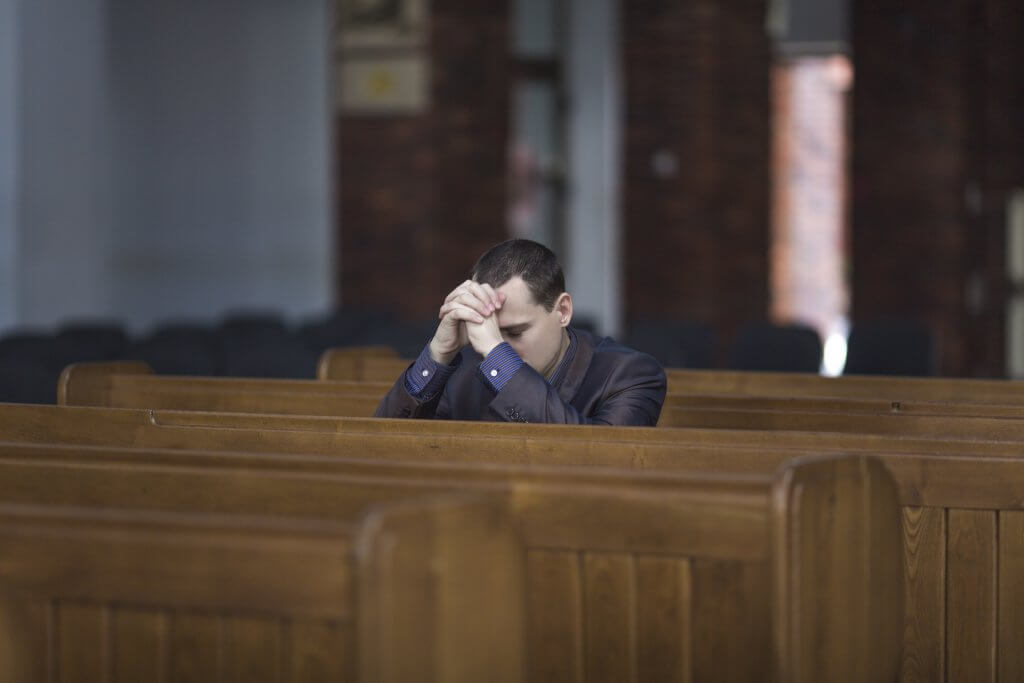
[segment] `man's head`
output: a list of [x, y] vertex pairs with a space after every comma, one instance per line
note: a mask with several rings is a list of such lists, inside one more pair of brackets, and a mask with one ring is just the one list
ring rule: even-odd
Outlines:
[[490, 285], [505, 296], [505, 302], [497, 314], [503, 337], [530, 366], [545, 376], [553, 372], [563, 352], [565, 339], [564, 332], [572, 317], [572, 299], [566, 291], [563, 272], [554, 253], [541, 244], [526, 239], [514, 239], [496, 245], [482, 255], [472, 270], [471, 278], [477, 282]]
[[482, 255], [472, 269], [471, 279], [483, 284], [489, 284], [496, 289], [516, 276], [520, 277], [528, 287], [535, 303], [540, 305], [550, 312], [559, 296], [566, 290], [563, 272], [555, 254], [542, 244], [527, 239], [513, 239], [497, 244]]

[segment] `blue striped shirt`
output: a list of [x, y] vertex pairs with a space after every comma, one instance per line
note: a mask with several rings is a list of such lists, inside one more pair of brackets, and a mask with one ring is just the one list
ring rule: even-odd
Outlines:
[[[431, 358], [428, 344], [405, 374], [405, 385], [410, 394], [418, 400], [429, 401], [442, 391], [448, 380], [461, 363], [462, 358], [460, 353], [449, 365], [442, 365]], [[524, 365], [524, 361], [507, 342], [502, 342], [493, 349], [479, 365], [479, 370], [486, 381], [496, 393], [501, 391], [507, 383]], [[569, 345], [565, 354], [548, 383], [554, 387], [561, 381], [568, 366], [575, 354], [576, 344], [575, 334], [569, 328]]]

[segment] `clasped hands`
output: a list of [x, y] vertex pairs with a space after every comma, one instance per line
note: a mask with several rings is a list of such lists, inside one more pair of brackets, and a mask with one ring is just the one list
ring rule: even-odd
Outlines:
[[503, 341], [497, 317], [497, 313], [505, 303], [505, 294], [495, 290], [489, 285], [466, 280], [448, 294], [439, 310], [440, 323], [429, 345], [430, 354], [434, 361], [447, 365], [461, 349], [469, 343], [479, 355], [486, 357], [492, 349]]

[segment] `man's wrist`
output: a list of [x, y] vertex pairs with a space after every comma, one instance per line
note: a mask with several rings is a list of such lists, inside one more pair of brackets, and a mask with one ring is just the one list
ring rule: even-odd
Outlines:
[[495, 392], [500, 392], [511, 378], [524, 364], [521, 358], [509, 344], [504, 342], [495, 346], [492, 353], [480, 363], [479, 370], [487, 382]]
[[495, 348], [496, 348], [501, 344], [503, 340], [499, 339], [498, 340], [489, 342], [485, 346], [485, 348], [481, 354], [483, 358], [487, 358]]
[[447, 352], [441, 352], [437, 350], [432, 341], [428, 346], [429, 352], [431, 359], [441, 365], [450, 365], [453, 360], [458, 354], [458, 350]]
[[452, 362], [447, 364], [438, 363], [431, 356], [427, 345], [406, 372], [404, 377], [406, 387], [410, 394], [418, 400], [429, 400], [442, 391], [448, 380], [460, 364], [462, 358], [456, 354]]

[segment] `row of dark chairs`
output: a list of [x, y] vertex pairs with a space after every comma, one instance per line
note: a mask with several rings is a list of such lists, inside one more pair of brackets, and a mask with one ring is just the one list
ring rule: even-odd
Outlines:
[[[765, 321], [753, 322], [741, 328], [729, 346], [724, 361], [715, 362], [716, 345], [712, 329], [688, 321], [636, 321], [629, 328], [625, 340], [630, 346], [651, 353], [666, 367], [711, 368], [721, 365], [728, 369], [750, 371], [819, 372], [823, 361], [823, 342], [816, 329], [800, 324], [777, 324]], [[927, 327], [917, 322], [903, 319], [881, 319], [853, 325], [848, 336], [844, 374], [919, 376], [936, 375], [936, 356], [934, 336]]]
[[194, 321], [172, 321], [159, 325], [144, 335], [133, 336], [117, 321], [79, 321], [65, 324], [55, 331], [15, 331], [0, 338], [0, 401], [51, 403], [55, 402], [57, 380], [64, 367], [75, 362], [118, 360], [138, 360], [146, 362], [159, 374], [313, 379], [318, 358], [326, 348], [343, 346], [388, 345], [405, 357], [417, 355], [434, 331], [436, 321], [404, 321], [385, 314], [347, 310], [288, 326], [283, 315], [271, 312], [251, 312], [231, 314], [213, 324]]
[[[295, 378], [314, 378], [318, 356], [329, 347], [387, 345], [404, 358], [416, 356], [435, 330], [435, 319], [411, 322], [375, 312], [345, 310], [291, 327], [280, 314], [255, 312], [230, 314], [215, 324], [192, 322], [168, 322], [139, 337], [131, 337], [118, 322], [71, 322], [52, 332], [15, 332], [0, 338], [0, 401], [51, 403], [55, 400], [57, 378], [64, 367], [78, 361], [141, 360], [161, 374]], [[904, 322], [855, 326], [850, 336], [846, 373], [916, 375], [933, 375], [934, 356], [931, 335], [925, 328]], [[777, 325], [765, 322], [746, 325], [731, 343], [724, 366], [730, 369], [817, 373], [822, 363], [822, 341], [813, 329], [799, 325]], [[635, 321], [624, 336], [626, 344], [654, 355], [665, 367], [716, 368], [714, 336], [710, 328], [690, 321]], [[580, 319], [577, 326], [593, 329], [586, 319]]]

